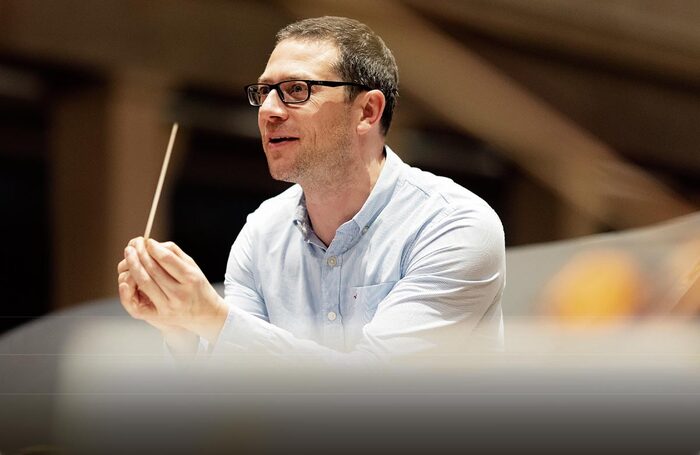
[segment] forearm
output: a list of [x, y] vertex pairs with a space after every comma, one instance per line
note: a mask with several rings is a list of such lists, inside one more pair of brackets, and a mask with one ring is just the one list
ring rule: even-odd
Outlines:
[[348, 351], [328, 347], [313, 339], [303, 338], [286, 329], [270, 323], [243, 310], [234, 307], [229, 310], [228, 317], [212, 352], [219, 360], [225, 359], [230, 355], [242, 354], [251, 359], [266, 359], [292, 365], [298, 365], [363, 368], [384, 363], [417, 353], [426, 353], [435, 347], [435, 343], [417, 336], [396, 336], [392, 333], [384, 334], [380, 331], [365, 330], [360, 340]]
[[237, 307], [231, 307], [226, 321], [212, 351], [215, 356], [225, 358], [230, 355], [241, 354], [250, 355], [254, 358], [271, 359], [291, 364], [300, 363], [312, 364], [335, 365], [353, 363], [356, 359], [360, 359], [364, 362], [375, 360], [373, 354], [359, 351], [352, 354], [347, 353], [325, 346], [317, 341], [301, 337], [284, 328], [271, 323]]
[[187, 329], [193, 333], [203, 338], [213, 344], [219, 337], [220, 332], [226, 321], [228, 314], [228, 309], [223, 299], [213, 289], [209, 298], [213, 301], [204, 307], [206, 311], [199, 313], [184, 324]]

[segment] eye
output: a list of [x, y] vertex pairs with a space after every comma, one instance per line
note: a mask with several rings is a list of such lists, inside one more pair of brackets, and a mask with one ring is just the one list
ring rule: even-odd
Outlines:
[[298, 81], [288, 81], [282, 85], [282, 90], [284, 91], [286, 100], [288, 102], [302, 102], [308, 99], [308, 84], [304, 81]]
[[300, 83], [296, 82], [298, 83], [294, 83], [287, 89], [288, 93], [293, 94], [298, 94], [305, 91], [306, 90], [306, 86], [304, 83]]

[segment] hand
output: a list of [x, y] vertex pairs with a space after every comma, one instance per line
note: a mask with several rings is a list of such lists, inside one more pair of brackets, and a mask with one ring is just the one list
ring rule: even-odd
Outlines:
[[168, 346], [172, 354], [181, 358], [188, 358], [193, 357], [197, 353], [199, 345], [199, 335], [182, 328], [174, 326], [168, 326], [158, 322], [157, 318], [147, 316], [152, 313], [157, 313], [156, 308], [147, 296], [138, 289], [134, 290], [133, 278], [129, 277], [128, 271], [120, 272], [120, 285], [119, 287], [121, 303], [130, 315], [136, 319], [144, 320], [159, 330], [165, 342]]
[[120, 299], [122, 304], [128, 313], [136, 319], [144, 320], [159, 330], [170, 350], [176, 357], [185, 358], [190, 358], [196, 355], [199, 345], [199, 339], [198, 335], [180, 327], [166, 325], [160, 322], [157, 317], [157, 309], [148, 296], [139, 290], [130, 272], [125, 258], [118, 265], [119, 279], [118, 277]]
[[164, 331], [172, 332], [176, 329], [182, 329], [198, 334], [211, 342], [215, 341], [228, 313], [226, 306], [223, 300], [216, 292], [194, 261], [172, 242], [160, 243], [153, 240], [146, 242], [141, 236], [129, 242], [125, 250], [125, 260], [118, 265], [120, 298], [125, 308], [133, 317], [144, 320]]
[[126, 258], [118, 264], [117, 270], [119, 274], [118, 279], [118, 286], [121, 302], [127, 312], [136, 319], [144, 320], [150, 323], [161, 331], [168, 331], [171, 327], [159, 323], [155, 317], [157, 314], [157, 310], [150, 298], [140, 290], [136, 284], [134, 279], [129, 270], [129, 267]]

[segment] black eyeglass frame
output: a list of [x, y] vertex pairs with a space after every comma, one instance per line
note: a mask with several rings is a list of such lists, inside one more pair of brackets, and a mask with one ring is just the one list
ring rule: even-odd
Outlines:
[[[250, 87], [267, 86], [270, 90], [268, 94], [273, 90], [277, 91], [281, 101], [286, 104], [299, 104], [304, 103], [310, 99], [312, 92], [312, 87], [315, 85], [332, 87], [349, 86], [353, 86], [361, 88], [368, 91], [372, 89], [366, 85], [354, 82], [329, 81], [315, 80], [310, 80], [292, 79], [281, 81], [275, 84], [261, 83], [257, 83], [246, 85], [244, 89], [249, 102], [252, 106], [259, 107], [263, 104], [262, 103], [258, 104], [254, 103], [250, 94]], [[285, 100], [284, 94], [281, 85], [290, 82], [302, 82], [306, 83], [308, 87], [307, 96], [304, 100], [299, 100], [289, 101]]]

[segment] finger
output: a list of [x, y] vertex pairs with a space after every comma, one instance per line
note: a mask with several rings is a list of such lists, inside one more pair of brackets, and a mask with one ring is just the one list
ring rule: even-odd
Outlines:
[[122, 273], [128, 271], [128, 265], [126, 260], [124, 259], [118, 263], [117, 271], [121, 274]]
[[131, 304], [135, 296], [135, 286], [134, 286], [127, 282], [127, 275], [129, 274], [124, 274], [124, 278], [120, 275], [119, 283], [118, 286], [120, 299], [122, 303], [126, 308], [127, 304]]
[[148, 251], [153, 259], [158, 262], [165, 271], [179, 283], [185, 283], [193, 273], [192, 268], [196, 266], [189, 256], [182, 257], [169, 248], [166, 248], [156, 241], [148, 240]]
[[121, 303], [124, 308], [130, 316], [136, 319], [142, 319], [139, 313], [135, 304], [135, 288], [132, 287], [125, 283], [120, 283], [118, 287], [119, 294]]
[[126, 284], [129, 292], [128, 295], [131, 300], [131, 304], [138, 306], [145, 304], [152, 305], [152, 303], [145, 294], [139, 291], [135, 281], [129, 272], [125, 272], [119, 275], [119, 285]]
[[133, 247], [138, 252], [145, 250], [145, 239], [142, 237], [139, 237], [132, 239], [129, 246]]
[[157, 314], [157, 308], [152, 302], [147, 295], [137, 288], [136, 293], [137, 299], [137, 303], [139, 307], [144, 307], [153, 308]]
[[167, 297], [140, 262], [138, 254], [133, 247], [127, 247], [127, 257], [126, 259], [129, 266], [129, 274], [134, 279], [136, 286], [140, 290], [157, 306], [167, 301]]
[[138, 241], [143, 239], [143, 237], [141, 236], [134, 238], [129, 241], [128, 246], [136, 247], [136, 245]]
[[169, 292], [168, 291], [173, 289], [180, 284], [177, 280], [166, 271], [157, 261], [153, 259], [148, 251], [144, 247], [143, 242], [137, 243], [139, 260], [148, 273], [164, 293], [169, 296]]
[[139, 292], [125, 283], [119, 284], [119, 290], [120, 300], [123, 306], [129, 315], [135, 319], [151, 321], [158, 315], [156, 308], [151, 304], [146, 304], [142, 303], [137, 296]]
[[153, 304], [146, 294], [140, 291], [133, 277], [130, 273], [127, 272], [120, 276], [120, 284], [124, 283], [128, 285], [133, 290], [134, 297], [134, 301], [140, 305], [146, 304], [149, 305], [153, 305]]
[[[188, 255], [177, 245], [173, 242], [169, 241], [160, 243], [160, 245], [172, 251], [179, 257], [185, 260], [191, 261], [194, 264], [194, 260]], [[154, 242], [157, 243], [159, 242]]]

